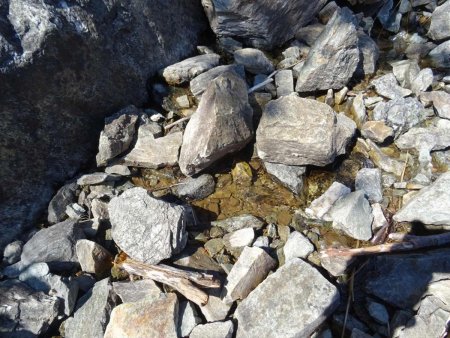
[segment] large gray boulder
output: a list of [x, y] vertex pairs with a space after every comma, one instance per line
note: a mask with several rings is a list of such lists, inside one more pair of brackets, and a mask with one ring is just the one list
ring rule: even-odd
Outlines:
[[440, 6], [436, 7], [433, 13], [431, 18], [431, 22], [428, 34], [433, 40], [441, 40], [445, 39], [450, 38], [450, 2], [446, 1]]
[[253, 135], [253, 125], [252, 121], [253, 113], [248, 101], [247, 86], [244, 80], [234, 73], [227, 71], [209, 83], [208, 88], [202, 96], [198, 109], [192, 116], [186, 127], [183, 137], [179, 160], [180, 169], [186, 175], [194, 175], [226, 155], [242, 149], [251, 139]]
[[112, 237], [117, 245], [128, 255], [132, 258], [139, 261], [150, 264], [158, 264], [161, 260], [169, 258], [174, 254], [179, 253], [186, 246], [187, 234], [185, 230], [186, 225], [187, 213], [186, 208], [156, 199], [150, 196], [145, 189], [137, 187], [127, 190], [121, 195], [112, 199], [109, 204], [108, 207], [112, 229]]
[[32, 222], [45, 207], [57, 187], [77, 171], [82, 163], [95, 156], [99, 132], [103, 127], [103, 118], [130, 104], [140, 105], [148, 101], [146, 83], [148, 79], [160, 69], [189, 55], [194, 51], [199, 35], [207, 26], [207, 21], [199, 1], [184, 1], [138, 0], [130, 2], [98, 0], [93, 1], [75, 0], [69, 2], [22, 0], [0, 1], [0, 143], [1, 182], [0, 197], [0, 248]]
[[325, 4], [325, 0], [312, 1], [304, 0], [291, 1], [287, 2], [283, 0], [263, 0], [257, 1], [235, 0], [228, 1], [214, 0], [201, 0], [210, 23], [211, 27], [218, 37], [236, 37], [248, 44], [256, 48], [260, 48], [270, 50], [275, 46], [279, 46], [293, 38], [297, 30], [310, 22], [318, 12]]
[[261, 159], [268, 162], [279, 163], [287, 165], [314, 165], [323, 166], [333, 162], [336, 156], [345, 153], [346, 146], [353, 136], [356, 129], [354, 122], [341, 114], [337, 115], [328, 105], [314, 100], [301, 98], [295, 95], [289, 95], [270, 102], [265, 107], [256, 135], [258, 154]]
[[237, 338], [258, 337], [262, 338], [277, 337], [309, 337], [326, 319], [336, 308], [339, 304], [339, 293], [336, 287], [329, 282], [314, 268], [300, 259], [292, 259], [265, 280], [244, 300], [238, 306], [235, 314], [238, 324]]

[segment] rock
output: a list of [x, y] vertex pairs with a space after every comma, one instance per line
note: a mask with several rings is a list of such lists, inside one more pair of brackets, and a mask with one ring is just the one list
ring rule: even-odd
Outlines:
[[425, 119], [426, 115], [422, 103], [414, 98], [399, 98], [386, 102], [381, 102], [377, 104], [373, 112], [373, 116], [375, 120], [383, 120], [386, 124], [394, 129], [396, 137], [405, 132], [410, 128], [416, 125]]
[[366, 143], [369, 148], [369, 156], [376, 166], [385, 171], [389, 173], [392, 173], [397, 176], [400, 177], [402, 174], [404, 166], [404, 163], [401, 162], [390, 157], [383, 153], [381, 149], [377, 146], [370, 140], [366, 140]]
[[360, 58], [358, 46], [358, 39], [356, 25], [356, 20], [351, 11], [347, 7], [335, 12], [322, 33], [315, 42], [310, 51], [304, 65], [300, 70], [296, 86], [296, 92], [310, 92], [318, 90], [340, 89], [346, 85], [357, 68]]
[[77, 241], [84, 238], [84, 234], [81, 228], [74, 220], [68, 220], [38, 231], [24, 246], [21, 257], [21, 261], [26, 265], [34, 263], [44, 262], [48, 263], [51, 269], [62, 270], [70, 269], [79, 264], [76, 254], [75, 245]]
[[235, 264], [228, 275], [224, 288], [224, 301], [230, 304], [239, 299], [241, 300], [246, 298], [250, 293], [254, 289], [264, 280], [272, 269], [276, 267], [276, 262], [262, 249], [254, 247], [245, 247]]
[[337, 5], [335, 1], [331, 1], [325, 5], [319, 13], [318, 15], [320, 20], [322, 24], [326, 24], [331, 18], [336, 11], [339, 10], [339, 6]]
[[307, 45], [312, 46], [313, 46], [315, 42], [319, 37], [325, 28], [325, 25], [319, 23], [315, 23], [299, 29], [296, 33], [295, 36], [296, 40], [302, 41], [306, 43]]
[[214, 238], [212, 239], [211, 239], [204, 244], [204, 247], [205, 249], [211, 257], [213, 257], [225, 248], [224, 240], [221, 238]]
[[234, 326], [232, 320], [227, 320], [229, 321], [210, 323], [196, 326], [192, 332], [189, 338], [232, 338], [234, 331]]
[[258, 128], [256, 137], [258, 154], [260, 158], [266, 162], [280, 163], [287, 165], [313, 165], [324, 166], [334, 161], [335, 157], [345, 153], [345, 147], [352, 137], [356, 128], [355, 124], [349, 118], [336, 114], [328, 105], [313, 100], [300, 98], [294, 95], [289, 95], [270, 102], [266, 106]]
[[301, 53], [300, 48], [297, 46], [292, 46], [290, 47], [289, 47], [282, 52], [282, 54], [286, 60], [288, 58], [292, 58], [299, 59], [301, 55]]
[[361, 128], [362, 126], [366, 121], [367, 117], [366, 112], [365, 101], [362, 93], [359, 93], [353, 100], [352, 102], [351, 111], [353, 118], [354, 122], [355, 121], [358, 128]]
[[208, 174], [204, 174], [194, 178], [187, 178], [183, 180], [176, 186], [172, 189], [173, 193], [177, 196], [181, 198], [186, 198], [192, 200], [197, 200], [205, 198], [214, 192], [215, 188], [215, 184], [214, 177]]
[[357, 72], [365, 75], [370, 75], [376, 73], [376, 67], [379, 56], [379, 48], [376, 42], [370, 37], [362, 31], [358, 30], [358, 47], [360, 51], [360, 63], [358, 67]]
[[131, 105], [121, 110], [115, 114], [105, 119], [105, 126], [100, 134], [99, 145], [99, 151], [96, 157], [97, 165], [102, 166], [106, 165], [108, 161], [112, 159], [126, 151], [132, 143], [136, 128], [136, 123], [138, 120], [140, 112], [137, 108]]
[[401, 86], [406, 88], [410, 88], [413, 81], [418, 75], [420, 71], [419, 63], [415, 60], [402, 60], [400, 61], [396, 61], [390, 63], [393, 68], [393, 73], [397, 80]]
[[321, 266], [326, 270], [333, 276], [338, 277], [347, 274], [349, 269], [355, 261], [356, 259], [355, 257], [341, 256], [330, 256], [326, 254], [320, 254], [320, 260]]
[[45, 334], [50, 326], [58, 316], [58, 310], [59, 300], [55, 297], [48, 296], [41, 292], [36, 292], [25, 284], [17, 280], [8, 280], [0, 282], [0, 325], [2, 333], [5, 337], [33, 337]]
[[294, 80], [292, 70], [291, 70], [285, 69], [287, 70], [282, 70], [278, 71], [275, 75], [275, 83], [277, 90], [277, 97], [281, 97], [287, 95], [288, 95], [294, 92]]
[[255, 247], [266, 249], [269, 248], [269, 243], [270, 245], [269, 238], [266, 236], [259, 236], [254, 242], [252, 246]]
[[336, 92], [335, 99], [335, 104], [339, 105], [343, 103], [349, 90], [348, 87], [344, 86], [340, 91]]
[[428, 33], [429, 36], [434, 40], [441, 40], [445, 39], [450, 38], [450, 3], [444, 1], [440, 6], [436, 7], [432, 14], [430, 27]]
[[72, 203], [66, 207], [65, 213], [69, 218], [70, 219], [78, 220], [83, 217], [86, 217], [86, 211], [82, 206], [77, 203]]
[[155, 169], [167, 166], [172, 166], [177, 164], [179, 151], [182, 141], [183, 136], [182, 132], [175, 132], [162, 137], [154, 138], [152, 134], [147, 132], [140, 126], [136, 144], [132, 150], [128, 154], [123, 157], [123, 163], [126, 165], [136, 167], [150, 168]]
[[65, 325], [65, 337], [70, 338], [86, 337], [99, 338], [103, 338], [105, 331], [105, 329], [110, 319], [111, 312], [118, 302], [118, 298], [114, 292], [108, 277], [96, 283], [92, 289], [78, 300], [76, 309], [73, 316], [66, 320]]
[[244, 66], [245, 70], [253, 74], [269, 74], [274, 71], [274, 67], [271, 61], [265, 56], [263, 52], [257, 49], [251, 48], [244, 48], [234, 52], [234, 60], [236, 64]]
[[219, 65], [220, 56], [216, 54], [205, 54], [189, 58], [177, 63], [167, 67], [163, 70], [162, 74], [168, 84], [173, 85], [179, 85], [188, 82], [197, 76]]
[[197, 314], [194, 304], [189, 301], [182, 301], [179, 306], [179, 322], [178, 333], [179, 337], [189, 337], [190, 333], [196, 326], [202, 322], [201, 318]]
[[335, 104], [334, 95], [333, 89], [329, 89], [327, 92], [324, 103], [328, 105], [333, 108]]
[[207, 321], [208, 322], [212, 322], [224, 320], [227, 316], [231, 308], [232, 304], [227, 304], [223, 301], [221, 295], [223, 294], [224, 288], [218, 289], [211, 289], [207, 290], [208, 297], [209, 295], [208, 303], [200, 307], [202, 313]]
[[385, 325], [389, 324], [389, 315], [385, 306], [379, 303], [371, 301], [369, 301], [367, 307], [369, 314], [375, 321], [383, 325]]
[[345, 315], [345, 313], [339, 313], [337, 314], [333, 314], [332, 320], [333, 326], [337, 328], [340, 332], [346, 330], [344, 331], [348, 331], [352, 332], [355, 329], [357, 329], [364, 332], [369, 332], [369, 330], [366, 325], [359, 320], [354, 316], [351, 314]]
[[122, 303], [127, 303], [138, 302], [144, 299], [151, 299], [155, 300], [160, 298], [161, 291], [154, 281], [147, 279], [141, 279], [143, 280], [128, 281], [114, 282], [112, 283], [114, 291], [120, 298], [122, 301]]
[[361, 127], [361, 133], [363, 137], [371, 140], [377, 143], [383, 143], [389, 138], [394, 136], [394, 130], [390, 127], [385, 125], [384, 121], [368, 121]]
[[306, 167], [302, 166], [290, 166], [282, 164], [266, 162], [265, 161], [264, 165], [268, 173], [273, 176], [289, 189], [296, 194], [300, 194], [303, 188], [303, 177], [306, 172]]
[[[174, 254], [179, 253], [186, 246], [187, 236], [185, 230], [187, 215], [187, 211], [185, 207], [162, 201], [149, 196], [146, 190], [142, 188], [133, 188], [126, 191], [121, 195], [112, 199], [109, 204], [109, 210], [110, 220], [112, 227], [112, 236], [116, 244], [132, 258], [148, 264], [157, 264], [162, 260], [170, 257]], [[139, 214], [134, 211], [139, 209]]]
[[111, 181], [115, 179], [115, 177], [111, 175], [101, 172], [97, 172], [95, 173], [87, 174], [82, 176], [77, 180], [77, 184], [81, 186], [92, 185], [96, 185]]
[[215, 221], [211, 222], [211, 225], [221, 228], [228, 232], [233, 232], [242, 229], [248, 228], [261, 229], [265, 223], [257, 217], [247, 214], [242, 215], [229, 218], [223, 220]]
[[354, 328], [351, 333], [351, 334], [350, 338], [372, 338], [373, 336], [368, 334], [363, 331], [360, 330], [356, 328]]
[[67, 184], [60, 188], [50, 202], [48, 206], [48, 215], [47, 219], [50, 224], [55, 224], [63, 221], [67, 216], [65, 212], [67, 206], [75, 202], [76, 202], [76, 192], [78, 185], [74, 182]]
[[276, 46], [280, 46], [292, 38], [298, 29], [308, 24], [323, 6], [326, 1], [309, 2], [304, 0], [294, 2], [286, 3], [280, 0], [273, 1], [251, 2], [250, 3], [242, 0], [235, 0], [224, 3], [218, 0], [206, 0], [202, 2], [211, 26], [215, 34], [219, 37], [237, 37], [246, 44], [257, 48], [261, 48], [269, 50]]
[[113, 257], [107, 250], [100, 245], [92, 241], [84, 239], [77, 241], [76, 246], [76, 251], [79, 263], [80, 263], [82, 271], [95, 274], [101, 276], [106, 270], [110, 269], [112, 265]]
[[441, 128], [432, 126], [427, 128], [412, 128], [407, 132], [399, 137], [395, 142], [397, 147], [402, 150], [415, 148], [416, 150], [420, 151], [424, 148], [428, 152], [432, 150], [444, 150], [450, 146], [450, 128]]
[[283, 249], [286, 262], [294, 258], [305, 258], [314, 251], [314, 247], [312, 244], [304, 235], [297, 231], [295, 231], [290, 234], [286, 243]]
[[351, 237], [360, 240], [369, 240], [372, 236], [372, 230], [371, 226], [373, 219], [372, 210], [368, 201], [365, 199], [363, 191], [357, 191], [350, 193], [338, 200], [334, 205], [329, 212], [329, 214], [333, 221], [333, 227], [341, 230]]
[[441, 225], [450, 225], [450, 172], [446, 172], [440, 176], [433, 184], [420, 190], [418, 194], [413, 197], [407, 205], [403, 206], [393, 217], [396, 222], [420, 222], [424, 224]]
[[95, 222], [99, 223], [104, 220], [108, 220], [109, 219], [108, 208], [108, 203], [96, 198], [92, 200], [91, 205], [91, 212]]
[[84, 294], [85, 293], [91, 289], [94, 285], [96, 283], [96, 279], [92, 276], [89, 274], [81, 274], [73, 278], [75, 283], [77, 283], [80, 291], [81, 290]]
[[189, 99], [187, 95], [184, 95], [177, 97], [176, 100], [177, 103], [180, 108], [188, 108], [190, 107], [190, 103]]
[[[277, 64], [277, 69], [280, 70], [288, 70], [296, 65], [300, 62], [297, 58], [286, 58], [282, 60]], [[292, 85], [293, 87], [293, 84]], [[293, 93], [293, 90], [292, 91]]]
[[421, 70], [417, 76], [413, 81], [411, 84], [411, 88], [412, 92], [419, 96], [421, 92], [425, 91], [432, 85], [433, 81], [433, 73], [431, 69], [430, 68], [426, 68]]
[[372, 229], [375, 231], [382, 228], [382, 227], [386, 227], [388, 225], [388, 221], [387, 221], [382, 208], [380, 204], [378, 203], [374, 203], [370, 206], [372, 206], [373, 221], [372, 225]]
[[305, 209], [306, 214], [314, 218], [320, 219], [326, 215], [336, 201], [350, 193], [351, 189], [342, 184], [338, 182], [334, 182], [321, 196], [316, 199], [310, 204], [309, 208]]
[[450, 94], [442, 91], [434, 91], [430, 93], [429, 93], [427, 97], [429, 97], [433, 103], [433, 105], [439, 117], [443, 118], [450, 119]]
[[226, 65], [218, 66], [206, 72], [201, 74], [190, 81], [190, 89], [192, 93], [195, 97], [200, 98], [203, 93], [207, 88], [210, 82], [217, 78], [222, 74], [228, 72], [234, 72], [245, 80], [245, 71], [242, 65], [233, 64], [231, 65]]
[[376, 92], [384, 97], [388, 98], [392, 100], [399, 99], [411, 95], [412, 91], [408, 89], [403, 88], [399, 86], [395, 77], [393, 73], [389, 73], [374, 80], [370, 83], [375, 87]]
[[105, 332], [104, 338], [110, 338], [121, 337], [125, 338], [140, 337], [177, 338], [178, 314], [178, 303], [177, 296], [173, 293], [169, 293], [156, 300], [148, 299], [144, 299], [138, 302], [128, 303], [121, 304], [112, 310], [111, 318]]
[[16, 263], [21, 260], [20, 259], [24, 243], [21, 241], [16, 241], [9, 243], [5, 248], [3, 252], [3, 263], [5, 263], [9, 265]]
[[238, 230], [237, 230], [228, 234], [227, 234], [223, 237], [224, 243], [227, 248], [238, 248], [242, 247], [249, 246], [253, 243], [255, 236], [255, 234], [253, 228], [246, 228]]
[[123, 165], [117, 164], [118, 165], [113, 165], [105, 168], [105, 173], [113, 175], [128, 176], [132, 175], [131, 174], [131, 172], [128, 167]]
[[380, 169], [374, 168], [375, 169], [368, 168], [360, 169], [356, 175], [355, 182], [355, 190], [362, 190], [366, 196], [369, 201], [373, 203], [378, 203], [382, 201], [383, 197], [382, 193], [381, 178], [381, 173]]
[[[339, 294], [335, 286], [330, 283], [314, 268], [300, 259], [293, 259], [280, 268], [259, 285], [249, 296], [238, 305], [234, 316], [238, 321], [238, 329], [236, 337], [272, 337], [279, 336], [294, 337], [306, 337], [310, 335], [320, 326], [339, 304]], [[292, 320], [292, 318], [302, 318], [302, 320]], [[315, 291], [320, 289], [320, 293]]]
[[1, 33], [0, 62], [2, 70], [0, 84], [2, 96], [0, 102], [1, 120], [0, 133], [1, 155], [3, 167], [1, 174], [3, 203], [1, 211], [0, 251], [26, 228], [35, 225], [35, 220], [42, 215], [56, 189], [91, 160], [97, 149], [99, 133], [103, 127], [103, 119], [129, 103], [140, 106], [148, 102], [147, 81], [160, 69], [192, 53], [207, 24], [200, 2], [187, 2], [180, 0], [165, 4], [154, 0], [122, 4], [102, 0], [88, 4], [81, 0], [72, 1], [67, 7], [62, 2], [43, 3], [24, 0], [15, 1], [6, 7], [2, 6], [1, 20], [8, 28]]
[[191, 118], [186, 127], [183, 138], [179, 161], [180, 168], [183, 173], [190, 176], [199, 172], [226, 155], [242, 149], [251, 139], [253, 135], [252, 116], [252, 110], [248, 102], [247, 86], [244, 80], [233, 73], [226, 72], [212, 81], [203, 95], [196, 112]]
[[432, 67], [439, 68], [449, 68], [450, 66], [450, 40], [444, 42], [440, 44], [429, 52], [428, 57]]

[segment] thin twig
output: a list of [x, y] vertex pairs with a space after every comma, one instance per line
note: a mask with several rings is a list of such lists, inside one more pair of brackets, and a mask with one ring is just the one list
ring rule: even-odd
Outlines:
[[273, 76], [275, 76], [278, 71], [274, 71], [262, 82], [252, 87], [248, 90], [248, 94], [249, 94], [259, 89], [272, 82], [273, 82]]
[[164, 129], [166, 131], [175, 126], [185, 121], [187, 121], [193, 116], [191, 115], [184, 117], [172, 123], [165, 126]]

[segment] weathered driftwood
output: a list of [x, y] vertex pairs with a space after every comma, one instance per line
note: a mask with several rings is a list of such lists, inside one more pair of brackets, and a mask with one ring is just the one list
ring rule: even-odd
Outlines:
[[208, 295], [193, 284], [193, 282], [204, 287], [213, 288], [220, 288], [220, 282], [211, 275], [202, 273], [186, 271], [163, 265], [150, 265], [135, 261], [128, 258], [118, 264], [118, 267], [124, 270], [130, 274], [138, 275], [167, 285], [178, 291], [187, 298], [200, 306], [205, 305], [208, 301]]
[[333, 256], [356, 256], [373, 255], [385, 253], [391, 253], [421, 249], [423, 248], [436, 247], [450, 244], [450, 233], [426, 236], [418, 236], [396, 233], [388, 235], [391, 240], [401, 241], [402, 242], [384, 244], [367, 247], [351, 249], [349, 248], [330, 248], [322, 251], [320, 255]]
[[252, 93], [260, 88], [261, 88], [270, 83], [274, 81], [273, 80], [272, 78], [277, 74], [277, 71], [274, 71], [262, 82], [252, 87], [248, 90], [248, 94]]
[[185, 121], [188, 121], [191, 117], [193, 115], [189, 115], [189, 116], [184, 117], [172, 123], [165, 126], [164, 129], [166, 131], [175, 126], [176, 125], [177, 125]]

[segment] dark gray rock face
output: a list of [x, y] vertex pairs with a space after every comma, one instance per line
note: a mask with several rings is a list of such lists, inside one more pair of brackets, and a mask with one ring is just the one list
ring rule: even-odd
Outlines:
[[435, 40], [439, 40], [446, 39], [450, 37], [450, 2], [446, 1], [442, 5], [437, 7], [433, 13], [431, 20], [430, 28], [428, 34], [431, 38]]
[[242, 149], [251, 139], [253, 135], [253, 125], [252, 120], [253, 112], [248, 101], [247, 86], [244, 80], [234, 73], [228, 72], [221, 75], [211, 82], [201, 99], [199, 106], [187, 125], [183, 137], [183, 141], [180, 153], [179, 164], [181, 171], [186, 175], [193, 175], [203, 170], [219, 159], [226, 155]]
[[63, 221], [67, 216], [65, 212], [67, 206], [71, 204], [76, 202], [76, 193], [77, 185], [74, 181], [61, 187], [52, 199], [49, 204], [48, 209], [48, 223], [53, 224]]
[[93, 157], [104, 117], [129, 104], [142, 105], [147, 99], [146, 80], [160, 69], [189, 55], [195, 48], [199, 34], [207, 27], [207, 21], [199, 1], [185, 1], [139, 0], [130, 2], [97, 0], [93, 1], [75, 0], [66, 2], [50, 1], [13, 0], [0, 2], [0, 118], [0, 161], [2, 168], [0, 175], [1, 186], [0, 193], [0, 247], [8, 242], [36, 217], [52, 196], [54, 188], [76, 172], [82, 162]]
[[283, 0], [265, 0], [257, 1], [235, 0], [228, 1], [214, 0], [201, 0], [210, 23], [211, 27], [218, 37], [237, 37], [243, 40], [247, 44], [256, 48], [267, 49], [280, 45], [294, 37], [295, 32], [300, 28], [308, 24], [324, 5], [327, 1], [321, 0], [316, 1], [300, 0], [287, 2]]

